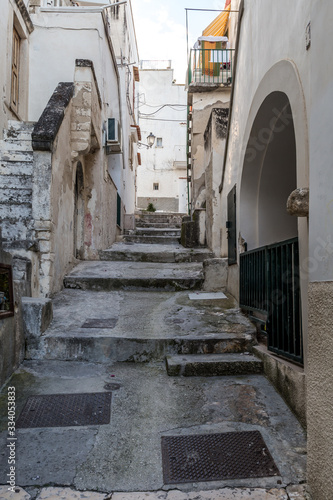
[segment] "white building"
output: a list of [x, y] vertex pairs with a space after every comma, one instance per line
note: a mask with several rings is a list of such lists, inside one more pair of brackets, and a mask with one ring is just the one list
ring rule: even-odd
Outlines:
[[173, 71], [171, 67], [171, 61], [140, 61], [140, 93], [138, 102], [139, 110], [139, 123], [141, 131], [142, 143], [147, 143], [146, 137], [151, 133], [156, 137], [152, 149], [141, 146], [140, 150], [141, 158], [141, 164], [138, 168], [137, 177], [137, 207], [145, 210], [150, 202], [157, 210], [162, 211], [187, 213], [186, 133], [187, 99], [184, 85], [176, 84], [173, 78]]

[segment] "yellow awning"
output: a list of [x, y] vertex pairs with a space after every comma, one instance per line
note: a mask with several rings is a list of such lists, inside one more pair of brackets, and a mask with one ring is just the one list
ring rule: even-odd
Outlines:
[[225, 8], [226, 12], [223, 12], [216, 17], [210, 24], [202, 33], [203, 36], [224, 36], [227, 29], [228, 22], [231, 8], [231, 3], [229, 3]]

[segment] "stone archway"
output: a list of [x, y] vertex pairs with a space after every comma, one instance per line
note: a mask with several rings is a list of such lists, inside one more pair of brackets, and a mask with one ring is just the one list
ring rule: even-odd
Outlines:
[[297, 218], [290, 216], [287, 212], [286, 207], [288, 196], [297, 186], [296, 147], [294, 121], [289, 100], [286, 93], [276, 91], [269, 94], [262, 103], [254, 120], [250, 134], [245, 154], [240, 191], [240, 233], [247, 243], [247, 249], [251, 249], [293, 238], [298, 235]]

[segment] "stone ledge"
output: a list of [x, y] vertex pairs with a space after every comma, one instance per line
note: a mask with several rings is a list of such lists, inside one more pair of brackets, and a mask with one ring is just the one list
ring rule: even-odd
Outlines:
[[46, 151], [52, 151], [54, 141], [64, 118], [65, 111], [74, 94], [74, 83], [70, 82], [60, 82], [57, 86], [43, 112], [35, 126], [32, 133], [32, 144], [33, 150]]

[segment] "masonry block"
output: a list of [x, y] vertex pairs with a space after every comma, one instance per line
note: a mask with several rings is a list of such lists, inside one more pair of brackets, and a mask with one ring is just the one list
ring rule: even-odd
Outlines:
[[214, 258], [212, 259], [208, 259], [203, 262], [204, 281], [203, 288], [204, 291], [212, 291], [210, 292], [220, 291], [226, 289], [227, 285], [228, 275], [228, 263], [227, 259], [221, 258]]
[[182, 223], [181, 232], [181, 243], [184, 247], [188, 248], [192, 248], [198, 246], [198, 226], [196, 222], [194, 221], [187, 221]]
[[52, 300], [47, 298], [40, 298], [22, 297], [23, 326], [25, 338], [38, 338], [44, 333], [50, 324], [53, 317], [53, 311]]

